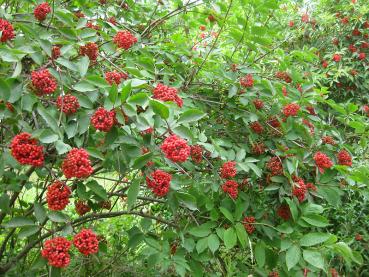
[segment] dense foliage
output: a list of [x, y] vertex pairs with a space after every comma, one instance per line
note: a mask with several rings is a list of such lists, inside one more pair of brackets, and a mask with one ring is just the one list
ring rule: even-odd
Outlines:
[[0, 138], [1, 142], [0, 175], [0, 273], [9, 276], [33, 275], [68, 276], [307, 276], [365, 276], [369, 273], [367, 206], [369, 178], [368, 145], [369, 108], [368, 104], [369, 6], [354, 0], [329, 0], [313, 1], [307, 6], [299, 2], [271, 0], [185, 1], [82, 0], [20, 1], [4, 0], [0, 6]]

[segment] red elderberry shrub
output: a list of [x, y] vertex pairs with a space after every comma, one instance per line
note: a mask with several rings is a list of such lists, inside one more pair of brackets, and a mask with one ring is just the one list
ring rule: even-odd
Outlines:
[[86, 28], [89, 28], [97, 31], [101, 29], [100, 28], [98, 25], [94, 24], [93, 23], [92, 21], [88, 21], [86, 24]]
[[279, 157], [273, 157], [268, 161], [267, 165], [267, 169], [271, 172], [272, 176], [278, 175], [282, 175], [283, 173], [283, 166], [281, 161]]
[[282, 71], [278, 71], [277, 73], [276, 71], [275, 77], [279, 79], [283, 80], [287, 83], [291, 83], [292, 81], [292, 79], [287, 72]]
[[279, 277], [279, 273], [275, 271], [273, 271], [269, 273], [268, 276], [269, 277]]
[[14, 30], [14, 29], [11, 23], [4, 19], [1, 19], [0, 17], [0, 33], [2, 34], [0, 38], [0, 42], [5, 42], [14, 38], [15, 37]]
[[211, 22], [215, 22], [216, 20], [215, 16], [211, 14], [208, 16], [208, 20]]
[[54, 93], [57, 88], [57, 82], [53, 76], [50, 73], [48, 69], [42, 69], [37, 71], [33, 71], [31, 74], [32, 83], [37, 95], [42, 95]]
[[356, 234], [355, 236], [355, 240], [358, 241], [362, 241], [363, 239], [362, 235], [360, 234]]
[[325, 144], [335, 145], [336, 143], [332, 137], [330, 136], [326, 136], [322, 137], [322, 142]]
[[307, 188], [302, 179], [301, 181], [297, 182], [298, 184], [293, 187], [292, 192], [293, 195], [296, 196], [300, 203], [304, 201], [307, 192]]
[[345, 150], [342, 150], [337, 154], [338, 164], [342, 165], [351, 166], [352, 166], [352, 159], [349, 153]]
[[220, 176], [225, 179], [227, 179], [235, 177], [237, 173], [236, 164], [236, 162], [232, 161], [228, 161], [223, 164], [221, 169], [220, 172]]
[[265, 147], [264, 143], [256, 143], [258, 144], [254, 144], [252, 148], [252, 153], [256, 155], [263, 155], [261, 154], [265, 153], [266, 148]]
[[305, 14], [302, 15], [301, 20], [301, 21], [305, 23], [309, 22], [309, 15], [305, 13]]
[[62, 210], [67, 206], [69, 202], [69, 198], [71, 194], [71, 189], [63, 182], [59, 181], [55, 181], [52, 185], [48, 186], [47, 190], [46, 199], [48, 204], [48, 208], [51, 210], [58, 211]]
[[263, 101], [259, 99], [255, 99], [253, 102], [254, 105], [256, 109], [260, 110], [261, 109], [264, 107], [264, 103]]
[[78, 18], [83, 18], [86, 16], [80, 11], [78, 11], [73, 14]]
[[270, 125], [275, 128], [279, 128], [281, 125], [281, 124], [278, 119], [277, 117], [273, 116], [269, 118], [267, 122]]
[[300, 110], [300, 106], [298, 104], [294, 103], [291, 103], [289, 104], [285, 106], [284, 105], [283, 112], [286, 117], [292, 116], [296, 116], [299, 110]]
[[324, 60], [322, 62], [322, 66], [323, 68], [327, 68], [328, 66], [328, 62]]
[[236, 199], [238, 195], [238, 186], [239, 186], [237, 182], [233, 180], [227, 180], [222, 186], [222, 190], [229, 195], [232, 199]]
[[51, 58], [54, 60], [58, 59], [61, 55], [61, 50], [59, 46], [53, 46], [52, 49], [52, 53]]
[[116, 122], [117, 122], [115, 112], [114, 110], [109, 111], [105, 110], [102, 106], [95, 111], [91, 118], [91, 124], [98, 130], [105, 132], [109, 132]]
[[[144, 147], [143, 146], [142, 151], [141, 149], [142, 154], [146, 154], [150, 152], [150, 150], [148, 148]], [[150, 167], [150, 166], [154, 165], [154, 162], [150, 161], [149, 160], [146, 164], [146, 166]]]
[[364, 60], [366, 58], [366, 54], [362, 52], [360, 54], [359, 52], [358, 59], [360, 60]]
[[333, 163], [326, 154], [323, 153], [318, 151], [318, 152], [315, 153], [314, 158], [316, 164], [320, 172], [323, 173], [325, 169], [330, 168], [333, 166]]
[[185, 140], [173, 134], [165, 139], [161, 146], [161, 149], [165, 155], [165, 157], [174, 162], [176, 162], [180, 163], [185, 162], [190, 155], [191, 149], [190, 147]]
[[164, 84], [159, 83], [155, 88], [153, 91], [153, 98], [156, 99], [160, 100], [164, 102], [168, 101], [172, 101], [176, 103], [180, 107], [184, 106], [183, 105], [183, 100], [178, 96], [178, 92], [176, 88], [171, 87], [163, 85]]
[[288, 95], [288, 92], [286, 87], [284, 85], [282, 88], [282, 92], [285, 97]]
[[97, 60], [98, 54], [98, 46], [97, 44], [93, 42], [89, 42], [84, 46], [80, 46], [79, 53], [79, 54], [83, 56], [87, 56], [90, 60], [90, 61], [94, 62]]
[[113, 39], [113, 41], [117, 46], [118, 48], [122, 48], [126, 50], [127, 50], [133, 46], [137, 41], [137, 38], [128, 31], [124, 30], [126, 31], [121, 31], [117, 32], [117, 33]]
[[128, 77], [128, 75], [126, 73], [114, 71], [110, 71], [112, 72], [106, 72], [105, 74], [105, 78], [107, 82], [111, 85], [114, 84], [118, 85], [120, 84], [122, 79], [126, 80]]
[[58, 96], [57, 101], [57, 103], [56, 103], [59, 110], [60, 110], [64, 113], [69, 115], [70, 114], [76, 113], [80, 106], [78, 99], [78, 98], [70, 94], [68, 94], [64, 96]]
[[151, 173], [151, 175], [146, 177], [146, 181], [148, 188], [150, 188], [155, 195], [159, 197], [163, 197], [164, 196], [169, 192], [170, 184], [172, 178], [171, 174], [170, 174], [158, 169]]
[[6, 104], [5, 104], [7, 108], [10, 112], [14, 112], [15, 111], [14, 107], [10, 102], [6, 102]]
[[110, 19], [109, 17], [107, 21], [113, 25], [117, 25], [117, 22], [115, 17], [110, 17]]
[[344, 17], [341, 19], [341, 23], [344, 24], [348, 24], [349, 22], [349, 18], [348, 17]]
[[75, 209], [78, 215], [82, 216], [87, 213], [91, 211], [91, 209], [86, 202], [79, 200], [75, 202]]
[[203, 25], [202, 25], [198, 28], [202, 31], [205, 31], [206, 29], [207, 28]]
[[337, 270], [333, 268], [330, 269], [331, 277], [339, 277]]
[[90, 229], [82, 229], [79, 233], [74, 236], [73, 241], [74, 246], [78, 249], [79, 252], [86, 256], [92, 254], [98, 253], [98, 249], [99, 241], [96, 234]]
[[334, 54], [332, 59], [334, 60], [332, 61], [339, 62], [341, 59], [341, 55], [339, 54]]
[[143, 135], [148, 135], [153, 133], [154, 132], [154, 128], [152, 127], [150, 127], [140, 132], [140, 133], [143, 137]]
[[14, 137], [12, 141], [10, 146], [12, 155], [20, 164], [27, 165], [31, 165], [37, 167], [42, 166], [44, 162], [43, 147], [39, 145], [36, 139], [31, 138], [31, 134], [23, 132], [19, 134]]
[[38, 5], [34, 10], [34, 15], [37, 20], [41, 22], [45, 20], [47, 16], [51, 11], [51, 9], [50, 5], [46, 2], [43, 3]]
[[310, 190], [315, 191], [317, 190], [317, 187], [312, 183], [306, 183], [306, 188]]
[[313, 106], [307, 106], [306, 109], [309, 113], [311, 115], [317, 115]]
[[288, 220], [291, 218], [291, 214], [289, 206], [287, 204], [283, 204], [278, 208], [277, 213], [277, 215], [283, 219], [287, 221]]
[[253, 87], [254, 83], [253, 76], [250, 74], [248, 74], [246, 75], [239, 80], [241, 86], [247, 88]]
[[67, 155], [62, 164], [62, 170], [65, 177], [69, 179], [70, 178], [74, 177], [79, 178], [86, 178], [90, 176], [92, 174], [93, 170], [91, 163], [89, 159], [89, 156], [86, 150], [82, 148], [78, 149], [79, 148], [73, 148], [73, 149], [69, 151]]
[[358, 28], [356, 28], [352, 31], [352, 35], [355, 36], [360, 36], [361, 34], [361, 33]]
[[350, 52], [354, 53], [355, 51], [356, 53], [357, 49], [353, 44], [350, 44], [348, 48]]
[[203, 151], [201, 146], [199, 145], [194, 145], [192, 146], [191, 147], [191, 159], [192, 159], [194, 163], [199, 164], [202, 162], [203, 156], [202, 158], [202, 153]]
[[259, 134], [263, 133], [264, 129], [264, 128], [258, 121], [254, 121], [256, 122], [252, 122], [250, 125], [250, 127], [255, 133]]
[[244, 217], [243, 222], [244, 227], [246, 231], [250, 234], [252, 234], [255, 230], [255, 228], [253, 224], [251, 223], [255, 223], [255, 218], [252, 216], [248, 217]]
[[68, 266], [70, 262], [70, 256], [68, 252], [71, 246], [71, 242], [66, 239], [67, 238], [61, 237], [56, 237], [46, 241], [45, 242], [41, 251], [42, 258], [43, 257], [48, 260], [48, 264], [54, 267], [56, 267], [60, 268]]
[[362, 42], [360, 46], [360, 48], [364, 49], [369, 48], [369, 42]]
[[295, 24], [294, 21], [289, 21], [289, 27], [292, 27], [290, 28], [294, 27]]

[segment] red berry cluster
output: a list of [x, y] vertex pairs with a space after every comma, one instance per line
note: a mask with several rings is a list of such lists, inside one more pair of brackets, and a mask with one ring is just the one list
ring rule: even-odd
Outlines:
[[315, 127], [313, 123], [312, 123], [308, 120], [307, 119], [304, 119], [303, 118], [302, 123], [308, 127], [309, 127], [311, 135], [312, 133], [313, 135], [315, 131], [314, 128]]
[[89, 42], [84, 46], [80, 46], [79, 53], [79, 54], [83, 56], [87, 56], [90, 60], [90, 61], [94, 62], [97, 60], [98, 54], [98, 46], [97, 44], [93, 42]]
[[335, 145], [336, 143], [332, 137], [330, 136], [326, 136], [322, 137], [322, 142], [325, 144]]
[[160, 100], [164, 102], [168, 101], [172, 101], [176, 103], [180, 107], [184, 106], [183, 105], [183, 100], [178, 96], [178, 92], [176, 88], [171, 87], [163, 85], [164, 84], [159, 83], [155, 88], [153, 91], [153, 98]]
[[199, 164], [202, 162], [203, 156], [202, 158], [202, 153], [203, 151], [201, 146], [199, 145], [193, 145], [195, 146], [191, 146], [191, 159], [192, 159], [194, 163]]
[[27, 165], [31, 165], [37, 167], [42, 166], [44, 162], [43, 146], [38, 145], [37, 139], [32, 139], [29, 133], [24, 132], [19, 134], [14, 137], [10, 145], [11, 151], [12, 156], [21, 164]]
[[185, 162], [190, 155], [191, 149], [190, 147], [185, 140], [173, 134], [165, 139], [162, 145], [161, 144], [161, 149], [167, 158], [172, 161], [180, 163]]
[[277, 128], [281, 127], [281, 123], [280, 122], [276, 116], [273, 116], [269, 118], [267, 122], [269, 125], [275, 128]]
[[100, 28], [98, 25], [94, 24], [93, 23], [92, 21], [88, 21], [86, 24], [86, 28], [89, 28], [97, 31], [101, 29]]
[[251, 223], [255, 223], [256, 219], [252, 216], [249, 217], [244, 217], [243, 222], [244, 227], [246, 231], [250, 234], [252, 234], [255, 230], [255, 228], [253, 224]]
[[333, 268], [331, 268], [330, 271], [331, 277], [339, 277], [337, 270]]
[[146, 181], [147, 185], [153, 192], [153, 193], [159, 197], [161, 197], [165, 196], [168, 192], [170, 187], [170, 183], [172, 178], [171, 174], [170, 174], [158, 169], [151, 173], [150, 177], [148, 176], [146, 177]]
[[227, 179], [235, 177], [237, 173], [236, 164], [236, 162], [232, 161], [227, 161], [229, 162], [225, 162], [222, 166], [220, 173], [221, 178]]
[[33, 71], [31, 74], [32, 83], [34, 87], [36, 90], [36, 94], [41, 95], [50, 94], [54, 92], [57, 88], [57, 82], [55, 78], [51, 75], [48, 69], [42, 69], [37, 71]]
[[268, 276], [269, 277], [279, 277], [279, 273], [275, 271], [273, 271], [269, 273]]
[[110, 131], [111, 129], [115, 124], [117, 122], [115, 112], [114, 110], [109, 111], [105, 110], [102, 106], [95, 111], [95, 112], [91, 118], [91, 123], [96, 129], [101, 131], [106, 132]]
[[355, 240], [358, 241], [362, 241], [363, 240], [363, 236], [360, 234], [356, 234], [355, 236]]
[[128, 31], [124, 30], [126, 31], [120, 31], [114, 36], [113, 41], [117, 46], [118, 48], [122, 48], [126, 50], [127, 50], [133, 46], [137, 41], [137, 38]]
[[317, 115], [313, 106], [307, 106], [306, 109], [309, 113], [311, 115]]
[[65, 177], [69, 179], [70, 178], [74, 177], [79, 178], [86, 178], [92, 174], [93, 170], [87, 151], [84, 149], [73, 148], [73, 149], [69, 151], [67, 155], [62, 164], [62, 170]]
[[78, 18], [85, 18], [85, 14], [80, 11], [78, 11], [73, 14]]
[[69, 202], [69, 198], [71, 194], [71, 189], [63, 182], [59, 181], [55, 181], [52, 185], [48, 186], [47, 190], [46, 199], [48, 204], [48, 208], [51, 210], [59, 211], [64, 209], [68, 204]]
[[271, 173], [273, 176], [278, 175], [282, 175], [283, 173], [283, 166], [280, 158], [278, 157], [273, 157], [268, 161], [267, 166], [267, 168]]
[[114, 84], [118, 85], [120, 84], [122, 79], [126, 80], [128, 77], [128, 75], [126, 73], [114, 71], [110, 71], [112, 72], [106, 72], [105, 74], [105, 78], [107, 82], [111, 85]]
[[232, 180], [227, 180], [222, 186], [222, 190], [229, 195], [232, 199], [236, 199], [238, 195], [238, 188], [239, 184], [236, 181]]
[[342, 150], [337, 154], [338, 164], [342, 165], [351, 166], [352, 166], [352, 159], [350, 154], [345, 150]]
[[140, 133], [143, 137], [143, 135], [148, 135], [153, 133], [154, 132], [154, 128], [152, 127], [150, 127], [140, 132]]
[[290, 219], [291, 215], [290, 209], [288, 205], [286, 204], [282, 204], [278, 209], [277, 211], [277, 215], [283, 219], [286, 220], [286, 221]]
[[79, 252], [86, 256], [92, 254], [98, 253], [98, 249], [99, 241], [96, 234], [90, 229], [82, 229], [79, 233], [74, 236], [73, 241], [74, 246], [78, 249]]
[[332, 61], [339, 62], [341, 59], [341, 55], [339, 54], [334, 54], [332, 58], [334, 60]]
[[64, 96], [58, 96], [57, 101], [57, 103], [56, 103], [59, 110], [66, 114], [71, 114], [76, 113], [80, 106], [79, 102], [77, 97], [76, 97], [72, 95], [68, 94]]
[[70, 256], [68, 252], [71, 246], [71, 242], [66, 239], [67, 238], [61, 237], [55, 237], [55, 238], [48, 240], [44, 243], [43, 248], [41, 252], [41, 254], [44, 258], [48, 260], [49, 265], [60, 268], [68, 266], [70, 262]]
[[263, 108], [264, 107], [264, 103], [263, 101], [259, 99], [255, 99], [253, 102], [254, 105], [257, 110], [259, 110]]
[[34, 10], [34, 16], [37, 20], [41, 22], [45, 20], [47, 16], [51, 11], [51, 9], [50, 5], [46, 2], [43, 3], [38, 5]]
[[292, 192], [293, 195], [296, 196], [300, 203], [304, 201], [307, 192], [307, 188], [304, 182], [300, 177], [299, 180], [295, 183], [298, 183], [293, 187]]
[[255, 133], [259, 134], [263, 133], [264, 129], [264, 127], [257, 121], [250, 123], [250, 127]]
[[283, 110], [283, 114], [287, 117], [292, 116], [296, 116], [299, 110], [300, 110], [300, 106], [298, 104], [294, 103], [291, 103], [289, 104], [285, 106], [284, 106]]
[[241, 86], [247, 88], [253, 87], [254, 83], [253, 76], [250, 74], [248, 74], [246, 75], [239, 80]]
[[252, 153], [256, 155], [263, 155], [261, 154], [265, 153], [266, 148], [265, 147], [264, 143], [257, 143], [253, 145], [252, 149]]
[[75, 202], [75, 208], [78, 215], [82, 216], [87, 213], [91, 211], [91, 209], [86, 202], [79, 200]]
[[112, 24], [115, 25], [117, 25], [117, 22], [115, 17], [110, 17], [110, 19], [109, 17], [107, 21]]
[[283, 80], [287, 83], [291, 83], [292, 81], [292, 80], [288, 73], [283, 71], [278, 71], [275, 75], [276, 78]]
[[1, 19], [0, 17], [0, 33], [2, 34], [0, 38], [0, 42], [5, 42], [14, 38], [15, 36], [13, 27], [11, 23], [4, 19]]
[[333, 162], [331, 161], [327, 155], [319, 151], [315, 153], [314, 158], [316, 164], [320, 172], [323, 173], [325, 169], [330, 168], [333, 166]]
[[58, 59], [61, 55], [61, 50], [59, 46], [53, 46], [52, 50], [52, 54], [51, 56], [53, 60]]

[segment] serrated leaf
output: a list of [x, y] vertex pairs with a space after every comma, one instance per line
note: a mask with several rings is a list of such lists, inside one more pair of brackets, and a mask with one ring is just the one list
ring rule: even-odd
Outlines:
[[127, 200], [128, 210], [130, 210], [133, 206], [136, 201], [139, 192], [140, 184], [140, 180], [136, 178], [130, 186], [128, 190], [127, 197], [128, 198]]
[[237, 241], [237, 236], [235, 231], [232, 227], [225, 230], [224, 235], [224, 242], [225, 246], [227, 249], [231, 249], [236, 245]]
[[67, 222], [69, 221], [69, 217], [65, 214], [61, 212], [57, 211], [50, 211], [48, 215], [49, 219], [54, 222], [60, 223]]
[[305, 261], [318, 268], [323, 269], [324, 269], [324, 260], [322, 254], [319, 252], [318, 251], [304, 250], [303, 253], [303, 257]]
[[221, 207], [219, 208], [220, 210], [223, 214], [229, 221], [233, 223], [234, 222], [234, 218], [232, 214], [224, 207]]
[[301, 249], [297, 245], [293, 245], [287, 250], [286, 257], [286, 263], [288, 271], [294, 267], [299, 261], [301, 257]]
[[304, 235], [300, 240], [300, 245], [303, 246], [311, 246], [322, 243], [329, 239], [331, 235], [326, 233], [311, 233]]
[[161, 118], [166, 119], [169, 117], [169, 111], [168, 107], [164, 104], [158, 101], [154, 100], [150, 100], [150, 102], [149, 103], [155, 114], [159, 115]]
[[45, 208], [39, 203], [34, 203], [34, 213], [36, 218], [39, 223], [43, 223], [46, 220], [47, 216]]
[[212, 253], [214, 253], [219, 249], [220, 243], [218, 236], [215, 234], [211, 234], [208, 238], [207, 240], [209, 249], [210, 249]]
[[104, 200], [107, 200], [108, 198], [106, 190], [96, 181], [95, 180], [87, 183], [86, 186], [96, 195]]
[[179, 125], [180, 124], [192, 122], [197, 121], [204, 117], [206, 114], [200, 110], [196, 109], [190, 109], [181, 114], [178, 120]]

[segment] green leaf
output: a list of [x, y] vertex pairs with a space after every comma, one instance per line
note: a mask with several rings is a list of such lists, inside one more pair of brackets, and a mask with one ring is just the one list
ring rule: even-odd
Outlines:
[[138, 93], [129, 97], [127, 100], [128, 103], [136, 105], [145, 106], [147, 103], [149, 99], [148, 95], [145, 93]]
[[3, 227], [8, 228], [14, 228], [28, 226], [34, 225], [34, 223], [30, 218], [24, 217], [14, 217], [4, 224], [3, 223]]
[[211, 234], [208, 238], [208, 246], [212, 253], [214, 253], [219, 249], [220, 243], [218, 236], [215, 234]]
[[60, 223], [67, 222], [69, 221], [69, 217], [65, 214], [61, 213], [63, 212], [57, 211], [50, 211], [48, 215], [49, 219], [54, 222]]
[[161, 118], [166, 119], [169, 117], [169, 111], [168, 107], [164, 104], [158, 101], [154, 100], [150, 100], [150, 102], [149, 103], [155, 114], [159, 115]]
[[46, 144], [55, 142], [56, 141], [59, 139], [58, 135], [51, 131], [51, 130], [45, 129], [47, 130], [42, 131], [41, 136], [40, 134], [39, 139], [42, 143], [46, 143]]
[[78, 62], [77, 65], [78, 69], [80, 73], [80, 76], [83, 77], [85, 76], [88, 70], [90, 61], [88, 57], [86, 56], [82, 56]]
[[62, 136], [59, 129], [57, 120], [52, 116], [49, 113], [42, 105], [38, 105], [37, 110], [38, 112], [47, 124], [55, 133], [59, 135], [59, 137], [63, 137]]
[[208, 246], [208, 238], [206, 237], [201, 239], [197, 242], [196, 247], [196, 249], [199, 254], [203, 252]]
[[238, 222], [239, 223], [236, 223], [235, 227], [238, 239], [240, 242], [242, 247], [245, 248], [246, 248], [247, 245], [248, 235], [243, 225], [242, 224]]
[[194, 227], [189, 230], [189, 233], [194, 236], [199, 237], [205, 237], [207, 236], [211, 233], [211, 229], [206, 225], [199, 225], [201, 226]]
[[121, 95], [121, 103], [124, 103], [127, 99], [129, 96], [132, 88], [131, 85], [131, 81], [128, 81], [126, 85], [122, 88]]
[[63, 141], [59, 140], [57, 142], [56, 140], [55, 146], [58, 153], [60, 155], [67, 153], [68, 151], [72, 149], [73, 148], [69, 145], [64, 143]]
[[21, 239], [28, 237], [35, 234], [36, 233], [40, 230], [40, 227], [36, 225], [32, 225], [34, 226], [27, 226], [22, 228], [18, 234], [18, 238]]
[[89, 155], [93, 157], [101, 160], [105, 160], [105, 159], [102, 153], [97, 149], [93, 147], [87, 147], [86, 149]]
[[258, 177], [261, 177], [262, 176], [262, 172], [261, 169], [254, 164], [252, 163], [248, 163], [247, 165], [251, 168]]
[[330, 225], [328, 221], [325, 217], [315, 214], [310, 214], [312, 215], [307, 215], [302, 217], [302, 219], [308, 223], [313, 226], [320, 227], [325, 227], [329, 225]]
[[34, 203], [34, 213], [36, 218], [39, 223], [43, 223], [46, 220], [47, 216], [45, 208], [39, 203]]
[[110, 86], [105, 79], [98, 75], [88, 75], [86, 78], [86, 83], [87, 83], [99, 88], [106, 88]]
[[94, 91], [96, 90], [95, 86], [90, 83], [86, 81], [82, 81], [78, 83], [73, 86], [73, 89], [80, 92], [89, 92]]
[[180, 115], [178, 122], [180, 124], [187, 123], [191, 122], [198, 121], [206, 115], [205, 113], [200, 110], [196, 109], [189, 109]]
[[227, 249], [231, 249], [236, 245], [237, 241], [237, 236], [235, 230], [231, 227], [226, 230], [225, 229], [224, 236], [224, 242], [225, 246]]
[[255, 249], [255, 258], [258, 265], [258, 266], [262, 268], [264, 266], [265, 262], [265, 246], [263, 241], [260, 241], [256, 244]]
[[303, 246], [311, 246], [322, 243], [329, 239], [331, 235], [326, 233], [311, 233], [304, 235], [300, 240], [300, 245]]
[[130, 210], [133, 206], [136, 201], [139, 192], [140, 186], [140, 180], [136, 178], [130, 186], [128, 190], [127, 197], [128, 198], [127, 200], [128, 210]]
[[224, 207], [220, 207], [219, 209], [228, 220], [233, 223], [234, 222], [234, 218], [232, 214]]
[[294, 267], [299, 261], [301, 257], [301, 249], [297, 245], [293, 245], [287, 250], [286, 257], [286, 263], [288, 271]]
[[303, 257], [305, 261], [318, 268], [324, 270], [324, 260], [322, 254], [319, 252], [318, 251], [304, 250], [303, 253]]
[[149, 152], [139, 157], [134, 160], [132, 168], [133, 167], [135, 169], [141, 169], [143, 167], [151, 160], [152, 156], [153, 156], [151, 152]]
[[86, 185], [92, 192], [103, 200], [107, 200], [108, 198], [106, 191], [97, 181], [94, 180], [89, 182]]

